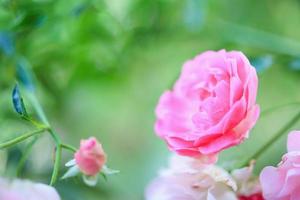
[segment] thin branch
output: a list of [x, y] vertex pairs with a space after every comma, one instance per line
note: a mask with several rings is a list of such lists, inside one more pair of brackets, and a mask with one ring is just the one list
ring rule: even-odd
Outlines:
[[61, 147], [68, 150], [72, 151], [74, 153], [78, 150], [74, 147], [70, 145], [66, 144], [61, 144]]
[[30, 137], [41, 133], [47, 130], [49, 128], [41, 128], [43, 129], [39, 129], [32, 132], [26, 133], [20, 136], [6, 142], [0, 144], [0, 150], [6, 148], [7, 148], [16, 144], [25, 140]]
[[56, 148], [55, 157], [54, 166], [51, 179], [50, 184], [50, 185], [54, 185], [58, 178], [60, 164], [61, 162], [61, 153], [62, 149], [60, 144], [56, 144]]

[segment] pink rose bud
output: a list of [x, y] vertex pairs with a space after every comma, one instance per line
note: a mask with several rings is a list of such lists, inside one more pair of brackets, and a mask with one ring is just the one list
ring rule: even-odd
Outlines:
[[300, 199], [300, 131], [292, 131], [288, 136], [287, 148], [288, 152], [282, 157], [282, 161], [279, 163], [277, 167], [269, 166], [265, 167], [260, 174], [260, 180], [262, 188], [264, 198], [267, 200], [296, 200]]
[[75, 154], [75, 161], [79, 168], [85, 175], [92, 176], [96, 175], [102, 168], [106, 161], [106, 155], [103, 149], [101, 144], [98, 142], [96, 138], [92, 137], [86, 140], [81, 140], [80, 144], [80, 148]]
[[203, 156], [215, 156], [222, 150], [241, 143], [244, 139], [248, 137], [248, 133], [255, 124], [259, 115], [259, 107], [256, 103], [256, 97], [258, 84], [258, 80], [256, 71], [242, 52], [220, 50], [222, 51], [207, 51], [186, 62], [183, 67], [179, 78], [171, 90], [164, 92], [160, 99], [156, 109], [157, 120], [155, 125], [155, 129], [158, 136], [165, 140], [170, 150], [174, 151], [181, 155], [196, 157]]

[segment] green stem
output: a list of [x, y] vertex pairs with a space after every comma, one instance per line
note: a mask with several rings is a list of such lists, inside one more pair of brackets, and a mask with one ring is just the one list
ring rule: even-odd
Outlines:
[[71, 151], [74, 153], [78, 150], [74, 147], [70, 145], [66, 144], [61, 144], [61, 147]]
[[61, 145], [61, 141], [58, 134], [55, 133], [53, 129], [49, 129], [49, 132], [52, 137], [54, 140], [56, 144], [57, 145]]
[[27, 118], [26, 120], [28, 121], [37, 128], [42, 128], [50, 126], [48, 124], [48, 126], [35, 120], [31, 118]]
[[[58, 134], [56, 134], [52, 128], [49, 128], [48, 131], [55, 142], [55, 149], [56, 147], [55, 153], [55, 157], [53, 170], [50, 182], [50, 185], [54, 185], [58, 178], [60, 165], [61, 161], [61, 157], [62, 149], [63, 148], [74, 150], [71, 146], [67, 145], [62, 145], [62, 143], [60, 138]], [[29, 97], [40, 119], [45, 125], [50, 127], [50, 125], [46, 116], [41, 106], [34, 93], [30, 93]], [[40, 125], [34, 121], [33, 122], [32, 120], [33, 124]]]
[[50, 184], [50, 185], [54, 185], [58, 178], [60, 164], [61, 162], [61, 154], [62, 148], [60, 144], [56, 144], [56, 148], [55, 157], [54, 166], [51, 179]]
[[76, 148], [70, 145], [62, 143], [58, 135], [51, 129], [49, 129], [49, 132], [55, 141], [56, 148], [55, 157], [54, 165], [51, 179], [50, 184], [50, 185], [54, 185], [58, 178], [60, 165], [61, 161], [61, 157], [62, 149], [63, 148], [67, 149], [73, 152], [75, 152], [77, 151]]
[[293, 126], [300, 118], [300, 112], [295, 116], [281, 129], [264, 145], [257, 151], [248, 159], [240, 166], [242, 167], [247, 166], [250, 162], [252, 159], [257, 160], [263, 153], [267, 149], [275, 142]]
[[26, 133], [20, 136], [6, 142], [0, 144], [0, 150], [6, 148], [10, 147], [20, 142], [21, 142], [30, 137], [41, 133], [47, 130], [47, 128], [41, 128], [43, 129], [39, 129], [32, 132]]
[[62, 143], [60, 138], [58, 134], [56, 134], [50, 125], [50, 124], [39, 101], [38, 100], [34, 92], [28, 92], [28, 98], [33, 106], [38, 116], [43, 124], [40, 123], [33, 120], [34, 119], [29, 119], [33, 125], [38, 126], [36, 127], [45, 126], [49, 127], [47, 129], [53, 139], [54, 139], [55, 143], [55, 157], [53, 170], [51, 178], [50, 185], [54, 185], [58, 178], [59, 170], [61, 161], [61, 157], [62, 149], [63, 148], [73, 151], [77, 151], [75, 150], [77, 149], [69, 145], [63, 144]]
[[[55, 151], [55, 157], [53, 170], [50, 182], [50, 185], [54, 185], [57, 180], [59, 172], [59, 169], [61, 161], [61, 153], [62, 149], [61, 145], [61, 141], [58, 135], [50, 128], [48, 130], [53, 139], [54, 139], [56, 148]], [[45, 125], [50, 127], [49, 121], [48, 120], [41, 105], [40, 104], [35, 94], [30, 92], [28, 96], [33, 106], [36, 111], [36, 112], [40, 119]]]

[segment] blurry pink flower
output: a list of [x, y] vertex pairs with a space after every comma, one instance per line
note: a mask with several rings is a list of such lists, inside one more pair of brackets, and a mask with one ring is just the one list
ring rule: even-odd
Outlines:
[[260, 175], [260, 180], [262, 187], [263, 195], [266, 200], [298, 200], [300, 197], [300, 131], [292, 131], [288, 136], [287, 148], [288, 152], [282, 157], [282, 161], [279, 163], [277, 168], [271, 166], [265, 167], [262, 171]]
[[243, 53], [236, 51], [222, 51], [207, 51], [197, 56], [192, 60], [186, 62], [183, 67], [180, 77], [176, 82], [172, 90], [164, 92], [160, 99], [156, 109], [157, 120], [155, 126], [156, 134], [166, 141], [170, 150], [174, 151], [181, 155], [197, 157], [205, 155], [208, 156], [214, 156], [222, 150], [238, 144], [248, 137], [249, 130], [254, 126], [259, 115], [259, 108], [256, 102], [256, 97], [258, 82], [256, 71]]
[[75, 154], [75, 159], [76, 163], [79, 168], [85, 175], [92, 176], [97, 175], [100, 171], [104, 165], [106, 161], [106, 155], [103, 149], [101, 144], [98, 142], [96, 138], [92, 137], [86, 140], [81, 140], [79, 149]]
[[237, 198], [234, 192], [236, 189], [236, 185], [234, 181], [226, 171], [214, 165], [207, 165], [203, 164], [201, 160], [176, 155], [171, 158], [169, 169], [162, 170], [158, 178], [154, 179], [147, 188], [145, 194], [146, 200], [230, 200], [236, 200]]
[[1, 178], [0, 179], [0, 200], [60, 200], [60, 198], [58, 194], [54, 188], [50, 186], [43, 184], [39, 183], [35, 183], [25, 180], [17, 180], [9, 181], [5, 179]]

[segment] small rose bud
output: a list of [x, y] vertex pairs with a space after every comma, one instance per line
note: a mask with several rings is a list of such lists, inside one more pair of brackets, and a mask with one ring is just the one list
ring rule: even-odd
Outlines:
[[102, 147], [101, 143], [98, 142], [96, 138], [92, 137], [86, 140], [81, 140], [79, 149], [74, 155], [76, 163], [82, 173], [88, 176], [93, 176], [100, 172], [102, 168], [106, 162], [106, 155]]

